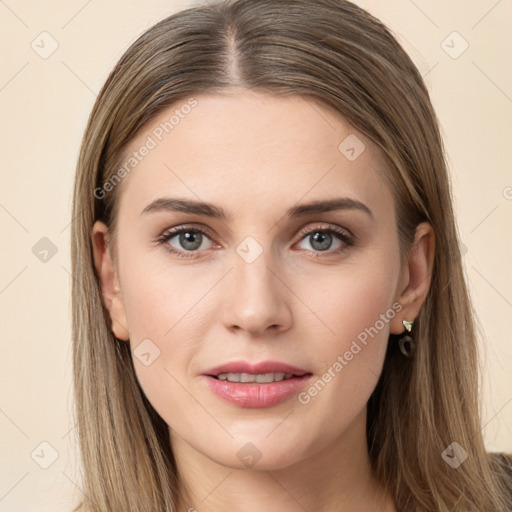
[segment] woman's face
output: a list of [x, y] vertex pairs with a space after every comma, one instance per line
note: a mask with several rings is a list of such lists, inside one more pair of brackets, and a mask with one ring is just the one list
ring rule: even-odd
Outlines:
[[[326, 108], [300, 97], [279, 98], [245, 91], [222, 95], [203, 95], [177, 103], [157, 117], [131, 143], [126, 159], [131, 168], [122, 179], [117, 242], [117, 285], [110, 307], [117, 338], [129, 340], [138, 381], [148, 399], [170, 428], [171, 443], [230, 467], [282, 468], [310, 457], [340, 440], [361, 439], [368, 400], [381, 373], [389, 332], [403, 332], [401, 306], [398, 302], [406, 277], [400, 261], [393, 197], [383, 176], [387, 171], [383, 157], [372, 142]], [[250, 371], [261, 374], [257, 382], [230, 383]], [[279, 382], [281, 374], [293, 373], [297, 376]], [[231, 363], [235, 365], [221, 370], [214, 368]]]

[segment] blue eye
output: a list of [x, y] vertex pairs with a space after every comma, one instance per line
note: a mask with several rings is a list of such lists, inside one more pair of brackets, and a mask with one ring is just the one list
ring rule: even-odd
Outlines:
[[[193, 228], [181, 227], [170, 231], [161, 236], [157, 241], [161, 244], [166, 244], [166, 248], [171, 252], [185, 258], [189, 257], [193, 257], [193, 253], [198, 251], [200, 249], [205, 249], [205, 247], [201, 247], [205, 238], [207, 238], [206, 232], [198, 228]], [[179, 248], [169, 242], [176, 237]], [[190, 255], [186, 253], [192, 253]]]
[[[308, 240], [313, 252], [323, 253], [321, 252], [328, 253], [325, 255], [330, 255], [341, 252], [354, 243], [352, 237], [346, 231], [334, 226], [330, 226], [324, 227], [309, 228], [301, 232], [302, 237], [301, 242]], [[336, 248], [332, 249], [332, 243], [336, 241], [337, 238], [338, 243]], [[314, 255], [317, 256], [324, 256], [322, 254]]]
[[[335, 226], [317, 226], [315, 227], [302, 230], [300, 234], [301, 238], [299, 242], [300, 244], [308, 239], [311, 249], [306, 248], [307, 251], [313, 253], [315, 257], [328, 256], [342, 252], [354, 244], [353, 238], [347, 231]], [[201, 228], [181, 226], [166, 232], [157, 240], [158, 243], [165, 246], [166, 250], [183, 258], [193, 258], [199, 252], [209, 248], [205, 241], [210, 239], [207, 232]], [[332, 249], [332, 244], [337, 241], [337, 246]]]

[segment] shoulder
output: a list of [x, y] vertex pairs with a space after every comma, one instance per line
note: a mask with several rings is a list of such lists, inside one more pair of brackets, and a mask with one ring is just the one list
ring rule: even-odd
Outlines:
[[512, 477], [512, 453], [498, 452], [488, 452], [487, 454], [492, 465], [495, 465], [503, 469], [508, 474]]
[[508, 492], [509, 495], [512, 499], [512, 453], [496, 452], [490, 452], [486, 455], [488, 455], [489, 461], [494, 472], [499, 476], [502, 483], [504, 487]]

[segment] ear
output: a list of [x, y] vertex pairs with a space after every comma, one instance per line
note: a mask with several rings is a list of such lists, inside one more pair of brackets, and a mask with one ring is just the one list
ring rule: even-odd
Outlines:
[[417, 225], [415, 236], [409, 257], [403, 266], [396, 299], [402, 306], [403, 309], [394, 317], [390, 324], [390, 331], [394, 334], [399, 334], [405, 331], [401, 320], [412, 321], [416, 319], [425, 300], [430, 288], [433, 266], [435, 250], [435, 236], [434, 231], [430, 223], [424, 222]]
[[119, 281], [115, 267], [112, 260], [109, 245], [109, 235], [107, 226], [102, 221], [96, 221], [92, 230], [92, 238], [95, 267], [101, 282], [102, 292], [104, 302], [110, 314], [112, 324], [111, 328], [117, 338], [125, 341], [129, 340], [125, 307]]

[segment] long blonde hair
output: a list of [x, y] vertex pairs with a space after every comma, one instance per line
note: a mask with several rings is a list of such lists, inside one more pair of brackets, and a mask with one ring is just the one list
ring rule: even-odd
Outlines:
[[[101, 196], [95, 191], [102, 190], [118, 170], [125, 148], [145, 123], [168, 106], [204, 92], [213, 93], [235, 85], [277, 96], [299, 95], [334, 110], [383, 150], [393, 169], [388, 178], [394, 195], [402, 259], [406, 256], [418, 222], [430, 221], [436, 234], [436, 249], [431, 288], [413, 329], [417, 348], [411, 361], [403, 358], [391, 334], [382, 375], [368, 404], [367, 437], [371, 462], [379, 479], [390, 487], [399, 510], [429, 512], [511, 510], [510, 475], [506, 477], [506, 457], [490, 457], [483, 444], [478, 396], [479, 376], [474, 318], [464, 278], [444, 150], [435, 113], [421, 75], [388, 29], [370, 14], [346, 0], [233, 0], [184, 10], [161, 21], [142, 35], [125, 53], [108, 78], [92, 110], [80, 150], [74, 190], [72, 232], [72, 317], [74, 377], [78, 431], [84, 476], [84, 508], [92, 512], [175, 512], [179, 501], [175, 461], [169, 443], [168, 428], [145, 397], [136, 379], [128, 344], [115, 339], [93, 260], [91, 230], [96, 219], [108, 224], [114, 251], [120, 186]], [[470, 454], [463, 464], [453, 470], [440, 455], [454, 441]]]

